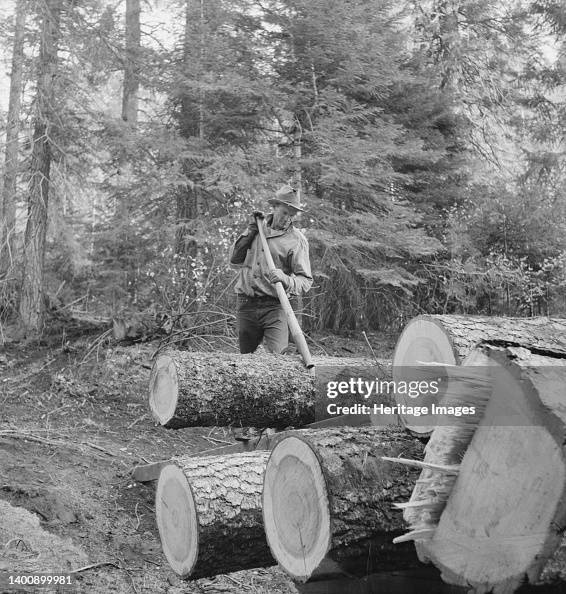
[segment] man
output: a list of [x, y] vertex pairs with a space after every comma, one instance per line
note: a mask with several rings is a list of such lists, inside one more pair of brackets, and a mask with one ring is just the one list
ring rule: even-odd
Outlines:
[[[288, 345], [288, 327], [285, 313], [278, 300], [275, 284], [281, 282], [288, 295], [298, 295], [309, 290], [312, 285], [312, 278], [309, 258], [308, 243], [305, 237], [293, 224], [293, 219], [299, 211], [304, 211], [299, 202], [299, 197], [291, 186], [285, 185], [276, 192], [275, 197], [267, 200], [272, 207], [272, 214], [267, 216], [266, 238], [276, 269], [270, 272], [264, 255], [256, 221], [254, 217], [246, 230], [237, 240], [232, 248], [230, 263], [240, 269], [236, 290], [238, 302], [237, 307], [237, 316], [240, 353], [253, 353], [263, 340], [267, 351], [280, 354]], [[263, 213], [257, 212], [253, 214], [263, 220]]]

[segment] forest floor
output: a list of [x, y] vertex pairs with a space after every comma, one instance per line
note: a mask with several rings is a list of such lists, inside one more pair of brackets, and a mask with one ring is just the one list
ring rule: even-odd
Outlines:
[[[45, 573], [82, 570], [73, 574], [76, 580], [75, 592], [101, 593], [188, 593], [289, 594], [297, 592], [290, 580], [277, 568], [257, 569], [190, 582], [181, 582], [170, 568], [162, 552], [154, 512], [155, 483], [136, 483], [129, 474], [136, 464], [164, 460], [176, 455], [196, 453], [233, 442], [231, 431], [223, 427], [168, 430], [155, 424], [147, 408], [147, 390], [152, 356], [158, 343], [146, 343], [128, 346], [105, 343], [92, 335], [71, 340], [58, 336], [39, 343], [7, 343], [0, 352], [0, 574]], [[344, 356], [372, 356], [362, 337], [317, 336], [313, 353]], [[390, 358], [395, 340], [393, 336], [369, 335], [377, 357]], [[218, 350], [229, 350], [225, 341]], [[11, 591], [0, 587], [1, 593]]]

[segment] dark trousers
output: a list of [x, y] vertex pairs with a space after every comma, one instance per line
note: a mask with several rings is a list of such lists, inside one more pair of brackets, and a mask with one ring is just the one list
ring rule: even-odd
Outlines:
[[273, 353], [280, 354], [288, 345], [288, 326], [286, 316], [277, 298], [263, 297], [248, 297], [238, 294], [237, 318], [240, 354], [253, 353], [263, 340], [266, 350]]

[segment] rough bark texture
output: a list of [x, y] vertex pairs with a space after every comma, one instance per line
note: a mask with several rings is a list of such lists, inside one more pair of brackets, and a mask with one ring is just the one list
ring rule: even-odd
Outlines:
[[17, 0], [16, 5], [16, 13], [11, 71], [10, 78], [10, 88], [6, 130], [5, 168], [0, 206], [0, 272], [5, 270], [13, 263], [13, 255], [12, 251], [16, 209], [16, 195], [18, 168], [18, 152], [19, 148], [18, 135], [20, 127], [19, 123], [22, 87], [22, 80], [24, 56], [24, 30], [26, 15], [26, 0]]
[[420, 544], [425, 556], [433, 561], [450, 583], [471, 587], [474, 592], [494, 592], [500, 594], [514, 592], [523, 582], [537, 583], [546, 564], [562, 541], [560, 529], [566, 522], [566, 454], [564, 444], [566, 428], [566, 358], [561, 352], [555, 357], [540, 355], [522, 347], [484, 345], [480, 349], [493, 364], [493, 390], [484, 415], [461, 461], [458, 477], [447, 496], [447, 502], [431, 539]]
[[[210, 425], [223, 426], [228, 425], [283, 428], [290, 426], [302, 426], [315, 420], [315, 402], [325, 395], [317, 387], [330, 377], [345, 377], [358, 370], [368, 370], [372, 364], [370, 360], [339, 358], [314, 358], [320, 373], [315, 379], [299, 360], [293, 357], [259, 354], [244, 355], [225, 353], [207, 353], [175, 351], [159, 356], [154, 363], [150, 380], [150, 406], [156, 418], [166, 427], [206, 426]], [[155, 396], [160, 385], [159, 373], [168, 374], [169, 370], [157, 371], [166, 357], [170, 357], [176, 371], [178, 398], [173, 416], [166, 421], [155, 414]]]
[[265, 538], [261, 508], [261, 496], [264, 470], [269, 455], [267, 451], [254, 452], [216, 456], [177, 458], [172, 462], [180, 467], [190, 486], [194, 499], [197, 516], [198, 544], [198, 557], [189, 577], [193, 579], [252, 568], [269, 566], [275, 564]]
[[53, 115], [54, 93], [54, 81], [57, 69], [57, 46], [60, 30], [59, 24], [61, 5], [60, 0], [46, 0], [43, 4], [42, 27], [37, 94], [37, 102], [31, 159], [31, 178], [29, 186], [28, 215], [24, 241], [22, 285], [20, 307], [20, 316], [25, 329], [33, 334], [42, 330], [44, 310], [43, 297], [43, 275], [48, 208], [48, 201], [50, 178]]
[[[228, 456], [228, 455], [259, 451], [268, 451], [274, 441], [274, 435], [269, 431], [229, 445], [222, 446], [195, 453], [192, 457], [215, 456]], [[147, 482], [157, 480], [162, 469], [173, 462], [175, 458], [168, 459], [153, 463], [139, 464], [134, 467], [131, 472], [132, 478], [139, 482]]]
[[404, 521], [391, 505], [396, 502], [404, 501], [412, 489], [418, 473], [413, 469], [381, 461], [381, 456], [408, 456], [420, 459], [423, 453], [423, 447], [420, 441], [406, 435], [404, 431], [395, 428], [367, 429], [342, 428], [333, 430], [301, 431], [300, 438], [306, 441], [315, 452], [323, 470], [330, 499], [330, 511], [333, 522], [332, 544], [328, 555], [336, 561], [367, 554], [366, 541], [384, 534], [384, 551], [391, 552], [394, 548], [390, 546], [391, 534], [403, 529]]
[[137, 124], [139, 77], [140, 31], [140, 0], [126, 0], [126, 53], [124, 63], [124, 77], [122, 101], [122, 119], [134, 126]]
[[[273, 452], [291, 437], [304, 441], [314, 453], [322, 471], [328, 499], [331, 531], [326, 557], [319, 567], [304, 575], [291, 575], [301, 581], [311, 578], [314, 573], [325, 574], [334, 563], [342, 570], [352, 573], [365, 574], [373, 570], [386, 568], [405, 567], [416, 559], [411, 546], [392, 545], [392, 538], [405, 527], [401, 514], [393, 508], [393, 503], [407, 500], [413, 488], [418, 472], [405, 466], [383, 461], [381, 456], [422, 458], [423, 444], [396, 427], [365, 427], [310, 430], [306, 429], [286, 433], [274, 448]], [[266, 527], [272, 551], [283, 568], [288, 571], [282, 555], [277, 555], [275, 544], [279, 535]], [[292, 480], [293, 474], [292, 468], [286, 472], [288, 480]], [[274, 472], [280, 472], [284, 466], [282, 462], [280, 467], [273, 466]], [[292, 456], [287, 458], [285, 465], [292, 464]], [[264, 491], [264, 498], [273, 496]], [[286, 518], [281, 517], [278, 521], [285, 522]], [[266, 470], [266, 485], [268, 480], [268, 470]]]

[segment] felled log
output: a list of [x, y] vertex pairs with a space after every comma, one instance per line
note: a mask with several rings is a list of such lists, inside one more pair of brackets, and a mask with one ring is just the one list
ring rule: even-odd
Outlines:
[[381, 460], [381, 455], [421, 457], [423, 445], [397, 427], [361, 427], [335, 429], [299, 430], [285, 435], [273, 448], [265, 472], [263, 499], [263, 512], [266, 535], [272, 554], [281, 567], [295, 580], [302, 581], [345, 572], [364, 575], [379, 568], [409, 567], [416, 559], [411, 547], [396, 549], [390, 540], [404, 528], [404, 521], [392, 508], [393, 502], [406, 500], [414, 485], [416, 471], [407, 467], [389, 465]]
[[[423, 315], [415, 318], [409, 322], [398, 339], [393, 358], [393, 377], [395, 381], [428, 379], [431, 375], [418, 369], [421, 364], [432, 363], [460, 365], [466, 356], [480, 343], [486, 341], [509, 345], [522, 346], [537, 352], [550, 352], [566, 354], [566, 320], [541, 317], [535, 318], [515, 318], [450, 315]], [[433, 417], [420, 419], [418, 424], [413, 423], [414, 419], [401, 414], [400, 419], [407, 429], [419, 435], [430, 435], [435, 425]], [[415, 404], [414, 400], [404, 394], [396, 394], [396, 404]]]
[[[444, 580], [453, 584], [471, 587], [474, 592], [512, 593], [524, 582], [537, 583], [547, 562], [561, 543], [563, 527], [566, 523], [566, 464], [564, 438], [566, 431], [566, 358], [562, 352], [543, 355], [522, 347], [483, 344], [463, 364], [488, 363], [480, 369], [490, 378], [492, 385], [485, 410], [469, 443], [460, 454], [460, 461], [455, 467], [455, 480], [435, 502], [443, 505], [436, 517], [415, 514], [412, 531], [423, 558], [431, 560], [441, 571]], [[458, 448], [456, 432], [451, 442], [447, 439], [443, 449], [454, 453]], [[435, 503], [422, 500], [422, 493], [412, 501], [426, 506]], [[436, 429], [431, 439], [438, 442]]]
[[315, 420], [315, 403], [326, 400], [324, 384], [328, 378], [348, 377], [354, 373], [368, 373], [372, 368], [372, 361], [364, 359], [332, 358], [315, 358], [317, 377], [313, 377], [298, 358], [269, 354], [255, 354], [245, 355], [226, 353], [210, 353], [173, 351], [157, 357], [151, 371], [149, 387], [149, 405], [154, 418], [163, 426], [174, 428], [193, 426], [249, 426], [282, 428], [290, 426], [303, 426]]
[[177, 459], [162, 469], [157, 485], [156, 498], [156, 515], [163, 551], [172, 569], [181, 577], [194, 579], [223, 573], [275, 564], [269, 551], [264, 534], [261, 507], [261, 496], [264, 469], [269, 453], [265, 451], [198, 458], [190, 457]]

